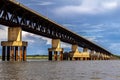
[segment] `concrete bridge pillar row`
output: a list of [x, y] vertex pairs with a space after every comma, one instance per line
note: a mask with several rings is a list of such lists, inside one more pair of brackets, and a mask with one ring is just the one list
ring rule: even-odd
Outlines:
[[59, 54], [59, 60], [63, 60], [63, 48], [61, 48], [60, 41], [60, 39], [52, 39], [52, 48], [49, 48], [48, 51], [49, 52], [48, 55], [49, 56], [48, 60], [52, 60], [52, 56], [53, 54], [51, 53], [54, 53], [54, 60], [57, 61], [58, 59], [58, 52]]
[[100, 60], [104, 60], [103, 53], [100, 53], [100, 57], [101, 55]]
[[110, 59], [110, 55], [107, 54], [106, 56], [108, 61]]
[[91, 50], [90, 55], [90, 60], [94, 60], [94, 56], [95, 50]]
[[107, 60], [107, 56], [108, 55], [104, 54], [103, 55], [104, 60]]
[[89, 48], [85, 47], [83, 49], [83, 57], [82, 55], [84, 61], [85, 60], [89, 60], [90, 59], [90, 55], [88, 51], [88, 49]]
[[77, 59], [81, 56], [79, 56], [78, 45], [77, 44], [73, 44], [71, 48], [72, 50], [70, 54], [70, 60], [79, 60]]
[[26, 61], [26, 52], [27, 42], [23, 41], [22, 40], [22, 29], [19, 27], [9, 27], [8, 30], [8, 41], [3, 41], [1, 42], [2, 50], [2, 61], [6, 61], [4, 60], [11, 61]]
[[97, 55], [96, 60], [100, 60], [101, 56], [100, 52], [96, 52]]
[[104, 61], [105, 60], [107, 59], [104, 57], [106, 57], [104, 53], [102, 53], [102, 57]]
[[86, 48], [83, 48], [83, 52], [88, 52], [88, 48], [84, 47]]

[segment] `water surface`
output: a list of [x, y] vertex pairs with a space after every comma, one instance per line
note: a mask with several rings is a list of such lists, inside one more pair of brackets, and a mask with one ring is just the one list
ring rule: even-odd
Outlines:
[[0, 80], [120, 80], [120, 62], [119, 60], [103, 61], [40, 61], [36, 60], [34, 61], [30, 60], [32, 61], [22, 62], [0, 62]]

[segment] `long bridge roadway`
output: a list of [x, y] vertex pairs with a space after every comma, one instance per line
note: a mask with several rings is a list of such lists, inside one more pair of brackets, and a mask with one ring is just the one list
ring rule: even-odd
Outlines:
[[[85, 52], [85, 49], [89, 49], [89, 50], [97, 52], [102, 53], [102, 55], [113, 56], [113, 54], [105, 49], [94, 43], [73, 32], [67, 29], [61, 25], [60, 25], [53, 21], [30, 9], [25, 6], [14, 0], [0, 0], [0, 24], [4, 25], [9, 27], [8, 38], [8, 42], [4, 41], [0, 44], [3, 46], [3, 60], [5, 60], [5, 56], [6, 52], [7, 52], [7, 60], [10, 60], [11, 53], [14, 57], [14, 49], [15, 51], [15, 55], [16, 56], [18, 49], [16, 46], [21, 46], [22, 46], [23, 47], [19, 49], [21, 50], [23, 50], [23, 54], [24, 56], [22, 58], [22, 52], [21, 55], [21, 59], [26, 60], [26, 50], [27, 42], [21, 42], [21, 44], [21, 45], [19, 45], [20, 43], [18, 42], [16, 42], [16, 44], [14, 44], [14, 40], [15, 41], [17, 41], [16, 39], [19, 36], [17, 35], [12, 36], [14, 33], [18, 34], [18, 33], [15, 32], [13, 30], [20, 32], [19, 38], [21, 38], [18, 41], [21, 41], [22, 41], [21, 36], [21, 30], [25, 31], [38, 35], [47, 37], [53, 39], [52, 41], [53, 41], [52, 47], [59, 48], [61, 47], [57, 45], [61, 44], [58, 42], [62, 41], [74, 45], [71, 47], [75, 48], [71, 50], [73, 50], [73, 52], [78, 51], [78, 46], [84, 48], [84, 50]], [[52, 55], [52, 53], [51, 52], [49, 53], [49, 60], [52, 60], [50, 55]], [[53, 52], [54, 51], [57, 51], [57, 49], [52, 49]], [[13, 41], [13, 37], [15, 37], [15, 38]], [[15, 28], [18, 27], [19, 27], [19, 29]], [[52, 51], [50, 48], [49, 51]], [[62, 48], [60, 51], [63, 50]], [[15, 59], [16, 60], [17, 58], [15, 57]], [[62, 57], [62, 52], [61, 55]], [[11, 40], [11, 44], [10, 42]], [[6, 50], [7, 47], [7, 51]], [[11, 51], [12, 49], [12, 53]], [[10, 47], [11, 46], [13, 47]]]

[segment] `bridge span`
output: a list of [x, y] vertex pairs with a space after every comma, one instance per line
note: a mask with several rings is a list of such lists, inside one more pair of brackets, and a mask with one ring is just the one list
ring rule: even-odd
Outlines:
[[[15, 1], [16, 0], [0, 0], [0, 24], [10, 27], [8, 29], [8, 41], [2, 41], [1, 44], [3, 46], [2, 49], [2, 60], [5, 61], [7, 55], [7, 60], [21, 60], [25, 61], [26, 59], [26, 52], [27, 42], [23, 41], [22, 40], [22, 30], [25, 31], [38, 35], [47, 37], [52, 39], [52, 48], [49, 48], [48, 50], [49, 60], [52, 60], [53, 51], [54, 53], [54, 58], [56, 61], [58, 57], [57, 55], [58, 51], [60, 55], [60, 60], [63, 60], [63, 48], [61, 48], [60, 43], [60, 41], [72, 44], [72, 49], [69, 54], [69, 56], [71, 60], [78, 59], [98, 59], [110, 59], [114, 57], [112, 53], [96, 44], [90, 41], [75, 33], [69, 30], [53, 21], [30, 9], [20, 3]], [[83, 52], [78, 51], [78, 47], [82, 47], [83, 48]], [[90, 51], [88, 53], [88, 50], [92, 50]]]

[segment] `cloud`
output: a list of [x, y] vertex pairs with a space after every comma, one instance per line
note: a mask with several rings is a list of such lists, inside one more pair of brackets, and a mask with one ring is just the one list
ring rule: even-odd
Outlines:
[[[22, 39], [23, 41], [27, 41], [28, 43], [33, 44], [35, 41], [35, 39], [31, 38], [28, 37], [33, 36], [35, 35], [24, 31], [22, 31]], [[37, 37], [36, 34], [35, 37]]]
[[119, 1], [117, 0], [113, 1], [115, 0], [108, 1], [110, 0], [103, 1], [105, 0], [82, 0], [80, 4], [78, 5], [68, 5], [56, 8], [54, 11], [55, 14], [57, 15], [61, 15], [61, 16], [65, 15], [65, 16], [69, 15], [84, 14], [99, 14], [113, 10], [115, 10], [119, 5]]
[[22, 30], [22, 34], [23, 40], [29, 41], [27, 42], [31, 43], [35, 43], [36, 41], [34, 40], [39, 39], [45, 41], [46, 41], [46, 45], [52, 44], [51, 43], [51, 39], [49, 38], [45, 38], [47, 37], [40, 36], [30, 33], [23, 31]]
[[43, 6], [55, 4], [52, 2], [42, 2], [36, 5], [43, 5]]
[[111, 43], [109, 47], [110, 51], [111, 49], [113, 53], [114, 52], [113, 54], [119, 54], [120, 55], [119, 51], [120, 47], [119, 49], [120, 45], [120, 43]]
[[96, 35], [94, 36], [82, 36], [84, 37], [88, 40], [92, 41], [93, 42], [97, 42], [101, 41], [101, 38], [103, 38], [103, 36], [98, 35], [100, 36]]
[[77, 25], [72, 24], [63, 24], [61, 25], [68, 27], [66, 26], [73, 27]]
[[7, 33], [8, 35], [7, 30], [8, 32], [8, 27], [1, 25], [0, 26], [0, 41], [6, 41], [7, 39]]
[[91, 33], [96, 33], [104, 31], [104, 29], [92, 29], [90, 30], [82, 30], [79, 32]]
[[40, 36], [42, 37], [40, 37], [41, 39], [46, 41], [46, 45], [50, 45], [51, 43], [51, 39], [49, 38]]
[[81, 26], [85, 28], [83, 28], [78, 32], [89, 33], [95, 33], [102, 32], [106, 30], [107, 29], [103, 27], [105, 27], [105, 24], [82, 24]]
[[45, 1], [47, 2], [43, 1], [34, 1], [34, 0], [30, 3], [28, 3], [24, 5], [31, 6], [36, 6], [34, 5], [43, 6], [48, 6], [54, 4], [53, 2], [49, 2]]
[[114, 2], [106, 2], [102, 3], [103, 8], [106, 9], [112, 9], [117, 8], [118, 4], [119, 3], [112, 1]]
[[62, 42], [61, 43], [61, 48], [71, 48], [71, 44], [66, 43]]

